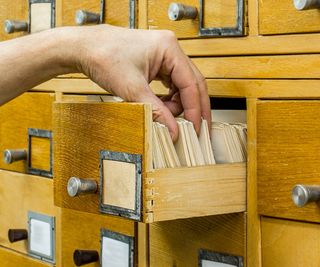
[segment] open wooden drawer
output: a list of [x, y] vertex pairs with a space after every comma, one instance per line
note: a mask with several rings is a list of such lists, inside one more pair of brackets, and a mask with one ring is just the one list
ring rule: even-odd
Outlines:
[[61, 207], [95, 213], [103, 213], [121, 216], [148, 223], [167, 220], [240, 212], [246, 211], [246, 167], [244, 163], [238, 164], [228, 164], [200, 167], [154, 170], [152, 166], [152, 138], [151, 134], [152, 124], [152, 117], [151, 106], [146, 104], [110, 103], [77, 103], [62, 102], [54, 104], [53, 124], [54, 124], [55, 204]]

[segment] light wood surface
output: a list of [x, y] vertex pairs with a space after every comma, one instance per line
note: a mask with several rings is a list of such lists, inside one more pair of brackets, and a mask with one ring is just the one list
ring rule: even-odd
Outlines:
[[8, 0], [0, 0], [0, 5], [1, 9], [0, 16], [0, 41], [3, 41], [18, 37], [26, 34], [25, 32], [21, 33], [20, 31], [19, 33], [7, 34], [4, 30], [4, 24], [5, 20], [16, 20], [21, 21], [28, 22], [28, 1], [22, 0], [17, 0], [13, 3], [12, 1]]
[[295, 221], [279, 220], [271, 218], [265, 218], [263, 217], [261, 221], [262, 235], [262, 251], [263, 267], [319, 267], [320, 257], [319, 252], [317, 248], [320, 246], [320, 229], [318, 224], [308, 223], [303, 223]]
[[34, 212], [50, 216], [54, 216], [56, 221], [56, 256], [57, 266], [60, 266], [60, 249], [61, 245], [60, 240], [60, 208], [54, 206], [53, 199], [53, 183], [52, 179], [41, 177], [0, 170], [0, 190], [1, 194], [0, 209], [0, 215], [5, 219], [0, 220], [0, 245], [22, 253], [27, 254], [27, 240], [11, 243], [8, 241], [8, 229], [28, 229], [28, 211]]
[[[55, 95], [52, 93], [26, 93], [0, 107], [0, 152], [2, 156], [5, 149], [28, 149], [28, 128], [35, 128], [45, 130], [52, 130], [52, 104], [55, 99]], [[1, 155], [0, 168], [10, 170], [22, 172], [26, 172], [26, 161], [15, 162], [9, 165], [4, 163]], [[48, 157], [43, 155], [49, 155], [49, 151], [43, 151], [41, 146], [39, 147], [34, 147], [39, 155], [37, 156], [36, 165], [41, 166], [48, 166]], [[43, 149], [47, 149], [46, 145]]]
[[280, 1], [276, 0], [259, 0], [259, 24], [260, 34], [272, 34], [291, 33], [314, 32], [319, 32], [320, 30], [319, 21], [320, 23], [320, 14], [318, 9], [298, 11], [295, 8], [292, 0], [284, 0]]
[[30, 158], [32, 168], [41, 169], [41, 170], [50, 171], [50, 146], [51, 146], [49, 138], [31, 137], [31, 147], [32, 147], [30, 155], [31, 159]]
[[[97, 250], [100, 256], [101, 244], [100, 246], [101, 229], [105, 229], [129, 236], [135, 236], [135, 223], [129, 220], [122, 219], [118, 217], [104, 216], [98, 215], [66, 209], [62, 209], [62, 248], [62, 266], [71, 267], [76, 266], [73, 261], [73, 253], [75, 249], [92, 250]], [[91, 267], [95, 266], [98, 267], [101, 265], [97, 262], [86, 265], [86, 266]]]
[[99, 183], [99, 154], [100, 150], [106, 150], [144, 155], [145, 148], [144, 129], [144, 105], [140, 104], [114, 103], [55, 103], [54, 108], [54, 149], [55, 177], [54, 181], [55, 187], [55, 204], [59, 206], [88, 212], [99, 213], [99, 198], [98, 194], [86, 195], [72, 198], [68, 196], [66, 188], [69, 178], [73, 176], [84, 178], [91, 178], [95, 180]]
[[149, 247], [149, 224], [139, 223], [137, 223], [137, 228], [138, 230], [136, 234], [138, 241], [137, 239], [138, 253], [138, 266], [141, 267], [149, 267], [149, 261], [150, 257], [149, 252], [150, 252]]
[[320, 128], [318, 112], [320, 105], [320, 101], [304, 101], [262, 101], [257, 103], [257, 144], [258, 208], [260, 214], [284, 218], [299, 219], [297, 220], [320, 222], [320, 210], [318, 205], [311, 203], [302, 208], [297, 208], [294, 204], [291, 198], [291, 191], [296, 184], [319, 185], [320, 163], [319, 155], [320, 145], [319, 141], [320, 137]]
[[1, 246], [0, 247], [0, 252], [1, 266], [4, 267], [18, 267], [16, 266], [23, 267], [46, 267], [53, 266], [53, 265], [30, 257], [14, 251], [5, 248]]
[[246, 210], [246, 168], [245, 164], [218, 164], [210, 166], [187, 168], [180, 168], [156, 170], [147, 174], [147, 194], [146, 192], [147, 202], [148, 222], [152, 222], [182, 218], [187, 218], [211, 215], [239, 212]]
[[247, 121], [248, 133], [247, 140], [248, 138], [247, 147], [248, 152], [247, 165], [247, 226], [247, 266], [261, 267], [261, 241], [260, 218], [257, 209], [257, 164], [257, 134], [256, 130], [257, 116], [257, 110], [256, 105], [257, 99], [253, 98], [249, 98], [247, 101]]
[[177, 267], [191, 267], [198, 266], [198, 253], [200, 249], [210, 250], [208, 251], [225, 253], [245, 257], [246, 238], [246, 219], [244, 213], [234, 214], [197, 218], [172, 221], [166, 222], [162, 222], [150, 224], [150, 267], [174, 266]]

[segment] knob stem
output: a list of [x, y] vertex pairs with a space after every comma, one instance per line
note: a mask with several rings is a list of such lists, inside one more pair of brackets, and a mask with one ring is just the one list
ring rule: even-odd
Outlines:
[[96, 13], [90, 12], [83, 10], [79, 10], [76, 12], [75, 19], [77, 25], [94, 24], [98, 24], [100, 21], [100, 15]]
[[23, 149], [6, 149], [4, 152], [4, 162], [7, 164], [12, 164], [14, 162], [23, 160], [27, 160], [27, 151]]
[[11, 243], [13, 243], [19, 241], [28, 239], [28, 234], [27, 230], [23, 229], [9, 229], [8, 234], [8, 238]]
[[175, 21], [183, 20], [188, 19], [194, 19], [197, 17], [198, 13], [197, 8], [195, 7], [189, 6], [179, 3], [171, 3], [168, 9], [168, 16], [170, 20]]
[[297, 207], [302, 207], [311, 202], [315, 202], [320, 200], [320, 186], [309, 186], [301, 185], [297, 185], [293, 188], [292, 193], [292, 199], [294, 203]]
[[297, 10], [302, 11], [300, 10], [316, 9], [320, 8], [320, 0], [292, 0], [294, 1], [294, 5]]
[[67, 189], [68, 193], [70, 197], [74, 197], [79, 195], [82, 194], [93, 194], [97, 192], [98, 186], [96, 181], [91, 179], [83, 179], [76, 177], [71, 177], [68, 182]]
[[4, 29], [6, 33], [10, 34], [16, 32], [27, 32], [28, 30], [28, 24], [27, 22], [12, 20], [5, 20], [4, 25]]
[[91, 250], [75, 250], [73, 255], [74, 263], [77, 265], [75, 266], [80, 266], [91, 263], [99, 261], [99, 255], [97, 251]]

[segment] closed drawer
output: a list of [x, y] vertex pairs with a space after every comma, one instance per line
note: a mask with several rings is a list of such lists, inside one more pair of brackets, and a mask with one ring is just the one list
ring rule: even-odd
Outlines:
[[13, 171], [43, 175], [43, 176], [52, 177], [52, 105], [55, 98], [55, 94], [37, 93], [26, 93], [0, 107], [0, 151], [2, 155], [0, 162], [0, 168]]
[[2, 247], [0, 247], [0, 254], [1, 266], [4, 267], [18, 267], [16, 266], [23, 267], [46, 267], [53, 266], [48, 263], [45, 263], [30, 257], [13, 251]]
[[320, 126], [318, 117], [318, 113], [320, 106], [320, 101], [259, 101], [257, 105], [257, 164], [258, 186], [258, 209], [260, 214], [277, 217], [320, 222], [320, 211], [319, 207], [315, 202], [308, 204], [304, 207], [299, 208], [295, 206], [291, 198], [293, 187], [298, 184], [307, 185], [320, 185], [320, 161], [319, 153], [320, 145]]
[[320, 232], [319, 224], [296, 222], [298, 221], [291, 221], [268, 218], [263, 217], [261, 221], [262, 261], [262, 266], [267, 267], [293, 267], [291, 266], [300, 267], [319, 267], [320, 258], [319, 251], [314, 248], [319, 248]]
[[[240, 36], [245, 34], [245, 1], [239, 0], [224, 1], [222, 0], [205, 1], [187, 0], [179, 2], [177, 3], [193, 8], [191, 14], [195, 13], [193, 17], [189, 18], [187, 14], [183, 12], [183, 7], [179, 6], [169, 6], [176, 1], [163, 0], [148, 0], [148, 25], [149, 29], [166, 29], [174, 31], [178, 38], [195, 38], [203, 36], [209, 37], [226, 36]], [[181, 17], [181, 20], [171, 20], [173, 19]]]
[[[284, 0], [280, 1], [274, 0], [259, 0], [259, 28], [260, 34], [280, 34], [295, 33], [299, 33], [320, 32], [320, 27], [319, 23], [320, 21], [320, 13], [318, 9], [301, 10], [299, 11], [295, 8], [293, 0]], [[310, 1], [299, 1], [302, 2], [312, 2]], [[294, 1], [298, 3], [298, 0]]]
[[90, 24], [92, 25], [101, 23], [105, 23], [117, 26], [135, 28], [137, 20], [137, 6], [136, 0], [95, 0], [91, 1], [73, 0], [63, 0], [61, 4], [61, 8], [62, 12], [61, 17], [57, 19], [59, 24], [61, 23], [62, 26], [75, 25], [81, 25]]
[[[61, 207], [96, 213], [105, 213], [118, 215], [144, 222], [150, 222], [238, 212], [245, 211], [246, 175], [246, 167], [244, 163], [215, 165], [200, 167], [154, 170], [152, 166], [152, 117], [150, 105], [121, 103], [55, 103], [54, 108], [54, 122], [55, 204]], [[67, 190], [68, 181], [72, 177], [89, 180], [89, 184], [98, 185], [98, 190], [94, 186], [91, 194], [70, 197]]]
[[[208, 262], [206, 266], [202, 261], [217, 262], [227, 264], [233, 264], [230, 266], [244, 266], [246, 242], [246, 225], [245, 220], [246, 216], [243, 212], [239, 214], [234, 214], [214, 216], [154, 223], [149, 225], [150, 267], [174, 266], [179, 267], [210, 266]], [[222, 260], [227, 258], [229, 261]]]
[[[138, 251], [136, 246], [137, 240], [135, 237], [136, 223], [131, 221], [109, 216], [103, 216], [66, 209], [62, 209], [62, 223], [61, 227], [62, 231], [62, 266], [76, 266], [74, 259], [74, 255], [75, 251], [89, 250], [92, 258], [87, 264], [86, 266], [110, 266], [105, 263], [101, 265], [103, 258], [106, 263], [109, 259], [113, 262], [115, 255], [120, 261], [122, 256], [125, 258], [129, 253], [129, 249], [127, 255], [122, 255], [121, 245], [114, 247], [113, 246], [109, 247], [110, 243], [106, 243], [104, 247], [102, 242], [104, 237], [107, 237], [106, 232], [112, 233], [114, 238], [123, 238], [123, 241], [132, 241], [129, 246], [132, 251], [132, 265], [120, 265], [123, 266], [136, 266], [137, 262]], [[78, 255], [78, 260], [84, 259]]]
[[[54, 229], [54, 234], [51, 239], [52, 243], [47, 244], [51, 253], [52, 258], [51, 262], [59, 263], [60, 255], [60, 208], [54, 206], [53, 199], [53, 182], [52, 180], [41, 177], [0, 170], [0, 189], [1, 193], [0, 210], [1, 216], [6, 219], [0, 220], [0, 245], [6, 247], [24, 254], [28, 254], [37, 257], [37, 250], [32, 248], [37, 247], [38, 241], [42, 243], [41, 238], [39, 240], [33, 239], [34, 235], [38, 229], [32, 227], [29, 224], [33, 217], [43, 218], [48, 217], [52, 218]], [[20, 230], [25, 230], [28, 234], [18, 241]], [[8, 233], [10, 229], [12, 233], [13, 243], [9, 242]], [[46, 232], [42, 232], [42, 237], [44, 236]], [[46, 260], [51, 256], [42, 259]]]

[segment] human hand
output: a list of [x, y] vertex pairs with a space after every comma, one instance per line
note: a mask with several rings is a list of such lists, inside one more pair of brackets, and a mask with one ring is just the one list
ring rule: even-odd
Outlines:
[[[204, 78], [192, 62], [182, 51], [174, 34], [169, 31], [158, 31], [134, 30], [104, 25], [99, 26], [79, 27], [76, 31], [72, 30], [69, 34], [75, 34], [82, 39], [77, 42], [78, 49], [75, 60], [78, 71], [82, 72], [103, 88], [129, 102], [136, 102], [151, 103], [153, 107], [153, 119], [167, 126], [174, 141], [178, 136], [178, 127], [174, 117], [183, 112], [186, 119], [193, 122], [198, 134], [200, 130], [201, 117], [207, 120], [210, 130], [211, 118], [210, 103]], [[155, 96], [149, 86], [150, 81], [155, 80], [161, 80], [169, 89], [168, 95], [161, 98]]]

